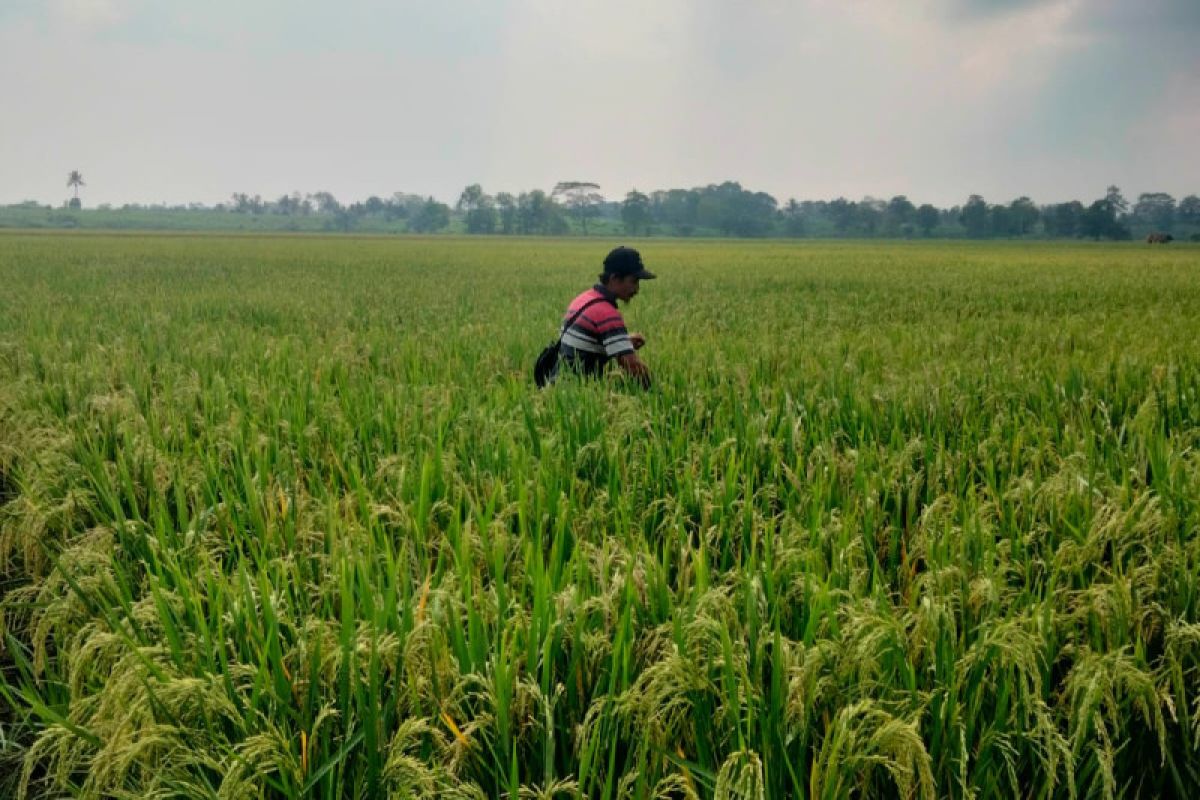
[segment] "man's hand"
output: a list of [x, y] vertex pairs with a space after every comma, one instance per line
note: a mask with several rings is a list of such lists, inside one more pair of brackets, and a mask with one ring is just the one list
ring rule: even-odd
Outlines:
[[617, 362], [627, 376], [634, 379], [645, 388], [649, 388], [651, 384], [650, 374], [649, 370], [634, 352], [617, 357]]
[[629, 337], [633, 346], [637, 350], [645, 346], [646, 342], [645, 336], [640, 333], [631, 333]]

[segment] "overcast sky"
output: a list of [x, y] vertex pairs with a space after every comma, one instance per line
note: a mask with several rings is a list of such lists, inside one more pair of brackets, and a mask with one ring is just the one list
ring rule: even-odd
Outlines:
[[346, 201], [405, 190], [453, 202], [467, 183], [480, 182], [487, 192], [550, 189], [558, 180], [591, 180], [615, 200], [630, 190], [688, 187], [731, 179], [784, 200], [905, 194], [916, 202], [956, 205], [975, 192], [996, 203], [1027, 194], [1040, 203], [1097, 198], [1114, 182], [1131, 198], [1140, 192], [1200, 193], [1200, 0], [425, 0], [0, 0], [0, 204], [30, 199], [57, 204], [67, 197], [66, 173], [78, 168], [86, 180], [84, 203], [223, 201], [235, 190], [274, 198], [283, 193], [327, 190]]

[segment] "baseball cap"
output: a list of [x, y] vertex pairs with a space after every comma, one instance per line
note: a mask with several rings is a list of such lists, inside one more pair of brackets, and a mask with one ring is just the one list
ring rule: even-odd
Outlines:
[[639, 252], [635, 249], [624, 246], [620, 246], [610, 251], [603, 262], [606, 273], [622, 276], [634, 276], [644, 280], [657, 278], [655, 274], [645, 269]]

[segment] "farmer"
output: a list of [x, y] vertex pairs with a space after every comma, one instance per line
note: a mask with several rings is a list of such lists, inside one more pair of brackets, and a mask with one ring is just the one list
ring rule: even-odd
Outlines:
[[635, 352], [645, 345], [645, 336], [628, 332], [622, 315], [617, 307], [618, 299], [627, 303], [638, 293], [640, 280], [656, 278], [654, 274], [645, 269], [638, 250], [622, 246], [612, 250], [604, 260], [604, 269], [596, 285], [576, 297], [570, 304], [563, 320], [564, 329], [559, 347], [559, 370], [574, 370], [588, 377], [599, 377], [610, 360], [615, 360], [624, 373], [648, 388], [650, 384], [650, 372]]

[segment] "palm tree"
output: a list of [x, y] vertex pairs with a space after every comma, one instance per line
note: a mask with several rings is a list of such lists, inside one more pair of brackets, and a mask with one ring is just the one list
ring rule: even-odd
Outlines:
[[73, 170], [69, 173], [67, 185], [74, 188], [75, 195], [75, 199], [78, 200], [78, 191], [81, 186], [85, 186], [81, 173], [77, 170]]

